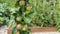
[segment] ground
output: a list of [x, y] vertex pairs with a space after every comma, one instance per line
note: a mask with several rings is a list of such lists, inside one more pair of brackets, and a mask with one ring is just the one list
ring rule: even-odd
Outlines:
[[[7, 34], [7, 26], [6, 25], [1, 27], [0, 28], [0, 34]], [[33, 32], [35, 33], [31, 33], [34, 34], [60, 34], [59, 32]]]
[[7, 34], [7, 26], [6, 25], [1, 27], [0, 28], [0, 34]]

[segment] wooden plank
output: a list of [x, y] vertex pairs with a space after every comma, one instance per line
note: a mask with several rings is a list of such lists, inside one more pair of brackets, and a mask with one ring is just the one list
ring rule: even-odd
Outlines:
[[33, 27], [32, 30], [32, 32], [56, 32], [56, 27]]
[[[31, 31], [33, 32], [31, 33], [38, 32], [56, 32], [56, 27], [33, 27]], [[11, 34], [12, 30], [10, 29], [8, 29], [8, 34]]]

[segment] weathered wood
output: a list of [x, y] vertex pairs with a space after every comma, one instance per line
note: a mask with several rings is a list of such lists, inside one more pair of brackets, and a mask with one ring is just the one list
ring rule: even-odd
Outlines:
[[56, 27], [33, 27], [32, 30], [32, 32], [56, 32]]
[[[31, 31], [34, 32], [56, 32], [56, 27], [33, 27]], [[12, 30], [10, 29], [8, 29], [8, 34], [11, 34], [12, 32]]]
[[12, 29], [6, 29], [8, 30], [7, 33], [8, 34], [12, 34]]

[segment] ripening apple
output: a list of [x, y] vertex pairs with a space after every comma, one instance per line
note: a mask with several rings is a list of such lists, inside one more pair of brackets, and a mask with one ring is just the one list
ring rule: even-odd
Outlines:
[[32, 7], [31, 6], [27, 6], [26, 9], [28, 11], [30, 11]]
[[16, 28], [19, 30], [23, 29], [22, 28], [22, 25], [21, 24], [17, 24]]
[[22, 17], [18, 17], [17, 16], [16, 21], [22, 21]]
[[28, 30], [28, 26], [25, 25], [23, 28], [24, 31], [27, 31]]
[[21, 5], [25, 5], [25, 1], [23, 0], [22, 0], [18, 3]]

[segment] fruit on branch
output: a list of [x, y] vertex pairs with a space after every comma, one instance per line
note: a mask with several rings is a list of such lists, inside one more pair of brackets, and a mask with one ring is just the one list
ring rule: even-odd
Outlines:
[[29, 14], [30, 12], [32, 11], [30, 11], [32, 7], [31, 6], [27, 6], [26, 8], [26, 12], [24, 13]]
[[19, 30], [23, 29], [22, 28], [22, 25], [21, 24], [17, 24], [16, 28]]
[[18, 17], [17, 16], [16, 21], [20, 21], [18, 22], [22, 21], [22, 17]]
[[28, 11], [30, 11], [32, 7], [31, 6], [27, 6], [26, 9]]
[[25, 1], [22, 0], [18, 3], [21, 5], [25, 5]]
[[26, 24], [23, 28], [24, 31], [28, 31], [28, 29], [29, 29], [27, 25]]
[[29, 14], [30, 12], [31, 11], [26, 11], [25, 14]]

